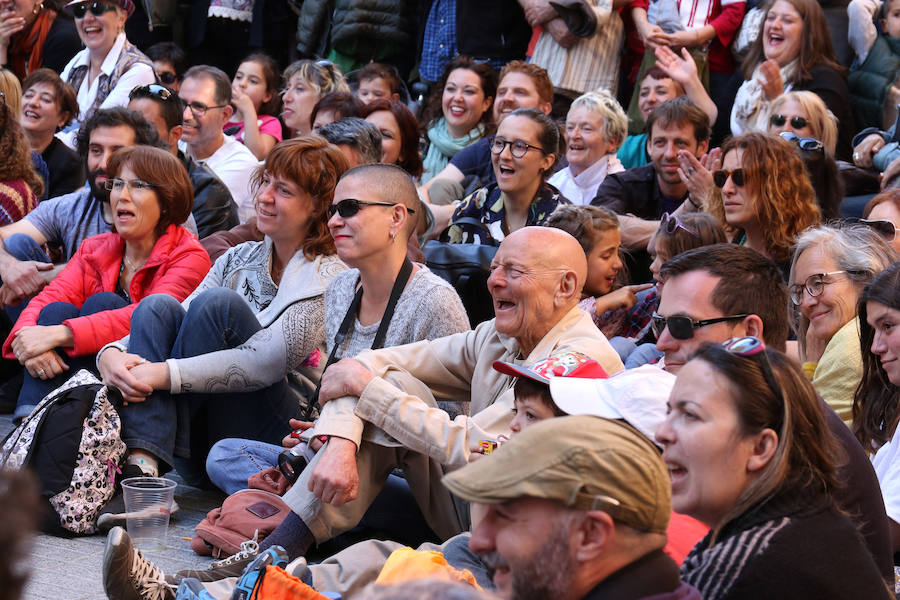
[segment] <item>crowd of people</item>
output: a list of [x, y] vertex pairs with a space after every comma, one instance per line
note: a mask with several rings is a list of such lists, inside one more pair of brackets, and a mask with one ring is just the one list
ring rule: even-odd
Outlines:
[[[232, 494], [269, 480], [288, 509], [282, 521], [204, 569], [165, 574], [131, 543], [120, 492], [102, 512], [107, 552], [98, 573], [111, 600], [230, 598], [246, 573], [277, 562], [311, 598], [330, 592], [346, 598], [507, 598], [736, 599], [766, 597], [895, 598], [894, 556], [900, 547], [900, 191], [900, 44], [898, 0], [854, 0], [825, 6], [811, 0], [628, 0], [364, 1], [212, 0], [181, 5], [124, 0], [0, 0], [0, 322], [4, 336], [0, 406], [18, 423], [81, 368], [121, 391], [121, 438], [127, 449], [114, 481], [177, 472], [184, 482]], [[429, 261], [436, 251], [490, 261], [490, 268], [449, 275]], [[0, 496], [20, 497], [23, 513], [33, 502], [33, 481], [0, 472]], [[31, 520], [24, 515], [8, 537], [17, 549]], [[23, 586], [22, 567], [12, 565], [11, 590]]]

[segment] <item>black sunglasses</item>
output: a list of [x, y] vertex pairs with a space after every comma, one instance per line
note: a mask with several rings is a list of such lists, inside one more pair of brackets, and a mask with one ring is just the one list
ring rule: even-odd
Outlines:
[[745, 184], [745, 175], [742, 168], [739, 168], [732, 171], [720, 170], [713, 172], [713, 180], [715, 185], [719, 188], [723, 188], [730, 176], [733, 182], [736, 186], [741, 187]]
[[[797, 116], [789, 118], [791, 126], [795, 129], [800, 129], [805, 128], [808, 124], [807, 119]], [[785, 115], [779, 114], [773, 114], [770, 118], [770, 123], [778, 127], [784, 126], [788, 119]]]
[[790, 131], [785, 131], [778, 134], [784, 139], [789, 142], [796, 144], [801, 149], [807, 151], [823, 151], [824, 147], [820, 141], [814, 138], [803, 138]]
[[654, 312], [651, 319], [651, 327], [657, 339], [661, 337], [662, 333], [668, 328], [670, 335], [677, 340], [685, 340], [693, 338], [694, 334], [694, 329], [721, 322], [743, 319], [749, 315], [741, 314], [696, 321], [687, 316], [675, 315], [677, 316], [664, 317]]
[[175, 83], [179, 79], [177, 75], [171, 72], [165, 71], [157, 73], [157, 77], [160, 82], [165, 85], [170, 86]]
[[118, 7], [115, 5], [105, 3], [99, 0], [94, 0], [91, 2], [85, 2], [73, 5], [68, 8], [73, 17], [80, 19], [84, 18], [89, 10], [94, 17], [101, 17], [105, 12], [115, 11]]
[[723, 343], [724, 348], [730, 353], [744, 358], [757, 359], [762, 371], [763, 377], [782, 406], [782, 417], [773, 429], [778, 433], [782, 427], [785, 402], [785, 397], [777, 380], [766, 352], [766, 347], [762, 340], [751, 336], [739, 338], [733, 338]]
[[[351, 198], [341, 200], [338, 202], [330, 205], [327, 210], [329, 217], [333, 217], [335, 214], [339, 214], [341, 218], [349, 218], [354, 216], [361, 210], [362, 206], [385, 206], [392, 207], [398, 205], [398, 203], [378, 202], [363, 201]], [[407, 213], [415, 213], [414, 209], [407, 208]]]
[[858, 223], [865, 225], [873, 230], [881, 236], [888, 242], [893, 242], [896, 238], [896, 227], [891, 221], [883, 220], [879, 220], [859, 219]]

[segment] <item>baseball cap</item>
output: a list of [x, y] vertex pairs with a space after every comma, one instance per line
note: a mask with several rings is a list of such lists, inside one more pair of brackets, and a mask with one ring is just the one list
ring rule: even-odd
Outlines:
[[530, 366], [518, 365], [510, 362], [498, 361], [493, 361], [493, 368], [501, 373], [515, 377], [524, 377], [547, 385], [554, 377], [569, 378], [605, 378], [609, 376], [598, 362], [581, 353], [569, 351], [552, 354], [546, 358], [538, 361]]
[[618, 522], [646, 532], [665, 533], [671, 512], [671, 496], [668, 472], [656, 447], [634, 428], [622, 422], [584, 415], [548, 419], [528, 427], [486, 458], [471, 463], [445, 476], [442, 481], [450, 491], [466, 501], [487, 504], [496, 504], [525, 497], [551, 500], [579, 510], [602, 510]]
[[637, 368], [622, 371], [606, 379], [555, 378], [549, 381], [551, 396], [557, 407], [568, 415], [591, 415], [613, 419], [623, 419], [643, 434], [650, 440], [654, 440], [655, 431], [666, 418], [667, 404], [676, 376], [653, 365], [644, 365]]

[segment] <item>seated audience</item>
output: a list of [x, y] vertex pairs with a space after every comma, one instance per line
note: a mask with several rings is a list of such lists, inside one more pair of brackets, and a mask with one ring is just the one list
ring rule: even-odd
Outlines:
[[225, 183], [214, 174], [210, 168], [179, 150], [178, 145], [184, 130], [183, 121], [184, 107], [178, 96], [163, 86], [152, 84], [134, 88], [130, 94], [128, 108], [141, 114], [151, 124], [156, 127], [160, 137], [166, 144], [170, 152], [177, 157], [185, 168], [193, 186], [193, 204], [191, 212], [196, 223], [198, 236], [202, 239], [218, 231], [223, 231], [238, 225], [238, 209]]
[[283, 71], [285, 85], [282, 95], [282, 122], [296, 136], [312, 134], [311, 112], [313, 108], [322, 97], [333, 92], [348, 92], [349, 88], [339, 68], [328, 61], [314, 61], [305, 59], [294, 62]]
[[17, 222], [36, 207], [39, 198], [44, 191], [45, 184], [40, 175], [35, 171], [27, 139], [19, 122], [18, 115], [0, 98], [0, 163], [0, 225], [7, 225]]
[[362, 103], [367, 105], [379, 100], [400, 101], [403, 85], [396, 67], [391, 65], [372, 62], [366, 65], [359, 70], [356, 75], [357, 84], [355, 93]]
[[[124, 28], [125, 22], [136, 9], [132, 0], [74, 0], [65, 5], [65, 11], [73, 16], [78, 33], [85, 47], [70, 60], [61, 73], [61, 78], [75, 90], [79, 111], [72, 126], [78, 126], [89, 118], [96, 110], [126, 105], [129, 91], [136, 86], [155, 83], [155, 76], [151, 60], [125, 38]], [[66, 136], [70, 141], [73, 136]]]
[[226, 74], [217, 68], [206, 65], [199, 65], [190, 68], [186, 73], [178, 95], [184, 105], [182, 142], [185, 154], [208, 167], [228, 188], [237, 206], [239, 221], [244, 222], [254, 215], [253, 195], [250, 189], [250, 180], [258, 165], [257, 157], [245, 146], [231, 137], [224, 135], [223, 128], [233, 114], [231, 84]]
[[423, 170], [422, 160], [418, 150], [418, 125], [412, 112], [401, 102], [394, 100], [377, 99], [369, 102], [363, 109], [359, 116], [379, 128], [382, 138], [382, 163], [399, 165], [417, 181], [421, 175]]
[[623, 171], [623, 167], [616, 156], [616, 152], [627, 134], [627, 117], [619, 104], [611, 94], [604, 90], [599, 92], [590, 92], [579, 97], [573, 101], [566, 118], [565, 133], [567, 166], [550, 177], [548, 182], [559, 190], [568, 200], [577, 205], [590, 204], [599, 186], [608, 174]]
[[897, 229], [900, 225], [900, 190], [890, 190], [878, 194], [868, 202], [863, 212], [863, 218], [860, 222], [872, 228], [888, 242], [896, 251], [900, 252], [900, 238], [897, 234]]
[[749, 131], [765, 131], [770, 112], [766, 106], [786, 91], [810, 91], [819, 96], [827, 107], [838, 119], [838, 139], [834, 157], [843, 160], [849, 159], [851, 138], [855, 130], [844, 68], [838, 62], [832, 48], [832, 41], [821, 5], [814, 0], [777, 0], [767, 6], [760, 31], [743, 64], [744, 82], [738, 91], [731, 113], [731, 131], [735, 136]]
[[712, 174], [715, 187], [709, 211], [738, 232], [731, 241], [753, 249], [777, 263], [787, 276], [790, 260], [790, 254], [796, 235], [807, 228], [818, 224], [821, 218], [812, 187], [801, 160], [789, 143], [779, 137], [752, 131], [732, 138], [722, 146], [722, 168]]
[[858, 307], [863, 370], [861, 380], [853, 401], [853, 432], [864, 448], [874, 454], [872, 460], [879, 481], [888, 517], [893, 552], [900, 551], [900, 498], [897, 493], [900, 480], [900, 461], [897, 456], [899, 445], [897, 439], [900, 392], [900, 372], [897, 359], [900, 354], [896, 324], [900, 315], [900, 265], [895, 264], [875, 276], [860, 295]]
[[425, 130], [427, 149], [423, 159], [425, 171], [422, 176], [423, 184], [442, 171], [457, 152], [488, 135], [491, 122], [491, 108], [497, 88], [497, 75], [490, 65], [477, 62], [465, 55], [460, 55], [447, 63], [440, 80], [434, 88], [419, 120]]
[[85, 177], [82, 162], [77, 153], [62, 142], [54, 134], [72, 122], [79, 110], [73, 89], [61, 80], [57, 73], [49, 69], [41, 68], [31, 73], [23, 82], [22, 106], [20, 120], [31, 150], [40, 154], [48, 168], [47, 197], [52, 198], [73, 192], [84, 184]]
[[[478, 243], [495, 245], [510, 233], [527, 226], [542, 225], [557, 206], [569, 202], [553, 187], [545, 182], [556, 161], [559, 136], [555, 123], [540, 110], [520, 107], [504, 118], [491, 142], [492, 159], [497, 182], [474, 192], [455, 209], [446, 236], [451, 243]], [[476, 218], [485, 228], [457, 221], [464, 218]]]
[[[839, 467], [845, 459], [838, 441], [827, 425], [816, 392], [793, 361], [777, 351], [767, 350], [759, 338], [744, 336], [719, 344], [704, 344], [680, 370], [669, 400], [669, 415], [656, 432], [671, 479], [673, 509], [702, 521], [712, 529], [687, 556], [681, 568], [682, 577], [708, 600], [783, 596], [804, 597], [814, 588], [825, 597], [891, 598], [874, 559], [867, 551], [853, 521], [835, 504], [834, 495], [846, 482], [840, 478]], [[812, 543], [818, 550], [813, 555], [806, 552]]]
[[[120, 388], [127, 403], [121, 410], [123, 440], [128, 446], [127, 466], [133, 474], [166, 472], [173, 467], [176, 456], [186, 459], [178, 465], [180, 474], [191, 481], [202, 481], [206, 454], [214, 442], [227, 437], [245, 437], [277, 444], [288, 431], [288, 419], [298, 416], [300, 398], [308, 399], [322, 362], [324, 289], [344, 265], [334, 256], [334, 243], [327, 229], [327, 211], [335, 186], [347, 163], [340, 151], [319, 138], [302, 138], [277, 144], [255, 177], [257, 224], [266, 239], [237, 245], [217, 260], [208, 275], [183, 303], [161, 293], [143, 300], [132, 315], [129, 339], [102, 349], [97, 364], [105, 382]], [[275, 335], [283, 337], [279, 344], [272, 341]]]
[[111, 176], [105, 183], [110, 192], [110, 207], [115, 231], [86, 239], [60, 274], [31, 301], [16, 322], [3, 347], [3, 357], [18, 359], [26, 368], [25, 379], [13, 417], [19, 419], [26, 417], [43, 397], [61, 385], [77, 370], [83, 368], [94, 370], [95, 354], [102, 346], [121, 337], [128, 332], [131, 315], [140, 300], [152, 294], [166, 294], [180, 300], [185, 298], [203, 278], [209, 268], [209, 258], [192, 233], [180, 226], [190, 213], [192, 194], [190, 182], [180, 163], [164, 150], [145, 146], [122, 148], [110, 157], [108, 168]]
[[321, 97], [313, 108], [310, 115], [312, 131], [315, 132], [325, 125], [349, 117], [360, 117], [364, 105], [352, 92], [332, 92]]
[[187, 58], [185, 53], [175, 42], [159, 42], [149, 47], [146, 51], [146, 55], [152, 61], [155, 74], [159, 83], [171, 89], [177, 93], [180, 89], [181, 82], [187, 69]]
[[849, 424], [852, 416], [851, 412], [853, 395], [862, 375], [857, 301], [862, 290], [874, 276], [898, 260], [897, 253], [872, 229], [861, 226], [838, 227], [823, 225], [803, 232], [797, 237], [791, 266], [789, 292], [797, 326], [797, 336], [803, 369], [818, 394]]
[[20, 80], [24, 80], [30, 74], [43, 67], [59, 73], [74, 55], [83, 48], [73, 21], [65, 15], [59, 14], [58, 8], [59, 4], [54, 3], [54, 8], [41, 0], [18, 0], [7, 4], [0, 18], [0, 64], [8, 66]]
[[264, 160], [275, 144], [282, 140], [282, 126], [277, 117], [281, 111], [281, 98], [278, 92], [281, 79], [277, 62], [265, 53], [254, 53], [245, 58], [240, 64], [231, 85], [234, 113], [224, 127], [225, 133], [232, 136], [251, 150], [257, 159]]

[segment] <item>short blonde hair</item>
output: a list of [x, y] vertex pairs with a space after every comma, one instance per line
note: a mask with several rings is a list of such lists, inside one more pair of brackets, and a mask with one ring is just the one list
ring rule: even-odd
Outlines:
[[5, 68], [0, 68], [0, 90], [4, 95], [6, 103], [9, 107], [12, 115], [18, 120], [21, 112], [21, 107], [22, 89], [19, 80], [13, 72]]
[[836, 117], [826, 106], [822, 99], [815, 93], [808, 91], [790, 91], [782, 94], [771, 102], [768, 117], [779, 113], [780, 107], [790, 100], [797, 102], [808, 116], [808, 120], [813, 136], [823, 144], [829, 156], [834, 156], [838, 135], [838, 122]]
[[628, 118], [618, 101], [606, 90], [597, 90], [599, 91], [588, 92], [575, 99], [570, 106], [569, 113], [573, 109], [581, 107], [599, 114], [603, 120], [603, 131], [604, 139], [608, 142], [615, 141], [616, 151], [621, 146], [627, 136]]

